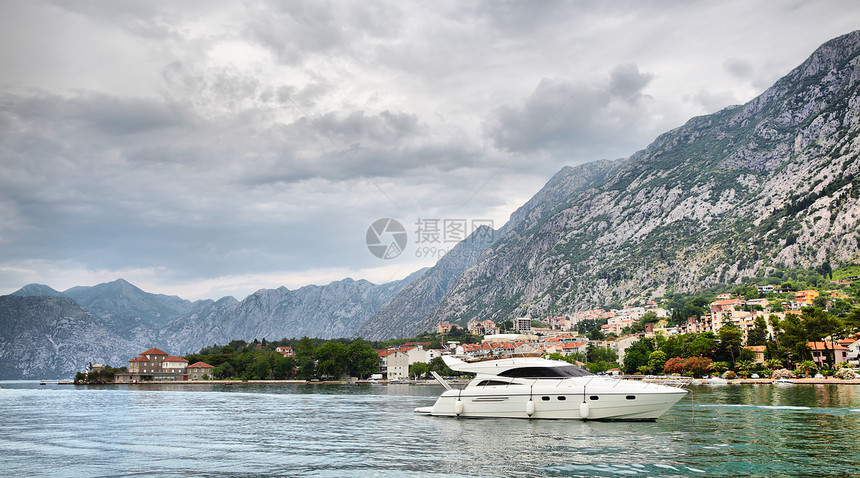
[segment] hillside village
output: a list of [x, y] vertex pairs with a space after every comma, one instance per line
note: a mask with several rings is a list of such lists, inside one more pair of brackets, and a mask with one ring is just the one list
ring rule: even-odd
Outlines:
[[[775, 344], [782, 331], [777, 324], [785, 323], [787, 318], [803, 320], [804, 309], [813, 312], [815, 305], [833, 306], [836, 302], [849, 303], [855, 299], [844, 291], [860, 278], [851, 276], [840, 280], [830, 281], [824, 290], [806, 289], [796, 291], [773, 285], [752, 285], [758, 297], [746, 299], [743, 295], [720, 293], [699, 315], [687, 317], [672, 325], [672, 312], [654, 300], [645, 301], [645, 305], [606, 310], [597, 309], [580, 312], [567, 316], [550, 316], [540, 321], [524, 317], [498, 324], [490, 320], [476, 320], [466, 323], [465, 332], [482, 338], [479, 343], [448, 343], [455, 352], [479, 358], [510, 355], [527, 351], [540, 351], [556, 358], [575, 358], [590, 363], [588, 352], [611, 351], [616, 366], [604, 371], [611, 372], [631, 371], [626, 355], [627, 350], [643, 340], [664, 341], [685, 336], [712, 337], [718, 343], [722, 332], [736, 328], [738, 335], [738, 363], [748, 370], [765, 369], [767, 365], [790, 366], [770, 356], [765, 342]], [[844, 337], [826, 336], [818, 340], [809, 340], [798, 346], [808, 355], [794, 357], [797, 366], [808, 357], [813, 364], [804, 363], [802, 367], [825, 371], [840, 363], [860, 368], [860, 334], [848, 334]], [[410, 342], [380, 350], [380, 370], [385, 377], [392, 379], [407, 378], [411, 365], [430, 362], [440, 354], [439, 350], [427, 348], [429, 343]], [[458, 324], [444, 323], [437, 326], [436, 333], [444, 337], [462, 328]], [[584, 333], [584, 324], [597, 325], [598, 333]], [[644, 372], [647, 367], [640, 367], [635, 371]], [[658, 374], [665, 370], [646, 370]], [[751, 334], [756, 336], [756, 340], [750, 340]]]
[[[832, 333], [793, 344], [793, 350], [780, 352], [789, 360], [780, 360], [774, 348], [789, 346], [785, 338], [792, 324], [802, 324], [817, 317], [832, 317], [817, 305], [835, 307], [836, 301], [852, 304], [852, 280], [829, 281], [830, 288], [792, 291], [765, 284], [746, 289], [756, 298], [746, 299], [743, 295], [722, 293], [709, 302], [703, 303], [699, 313], [679, 320], [680, 309], [668, 309], [668, 299], [648, 300], [643, 304], [607, 310], [597, 309], [579, 312], [568, 316], [550, 316], [540, 320], [521, 316], [498, 324], [488, 320], [470, 321], [464, 326], [448, 323], [438, 324], [431, 341], [415, 339], [375, 349], [360, 340], [347, 345], [336, 341], [286, 340], [274, 343], [234, 341], [227, 346], [210, 348], [182, 358], [153, 347], [130, 359], [126, 368], [114, 371], [115, 383], [135, 383], [147, 381], [192, 381], [241, 377], [245, 379], [338, 378], [349, 375], [404, 381], [425, 374], [432, 369], [445, 370], [439, 358], [444, 353], [457, 353], [478, 359], [538, 352], [546, 356], [578, 363], [596, 372], [615, 373], [668, 373], [673, 359], [683, 356], [706, 359], [709, 365], [702, 372], [747, 373], [786, 366], [831, 374], [837, 366], [860, 368], [860, 335], [856, 318], [860, 309], [849, 309], [852, 315], [843, 323], [836, 321]], [[731, 347], [730, 341], [738, 348], [731, 355], [731, 363], [713, 362], [708, 357], [720, 358], [718, 348]], [[700, 350], [666, 354], [662, 350], [674, 341]], [[344, 364], [350, 361], [364, 364], [359, 367]], [[92, 372], [98, 372], [104, 367], [96, 365]]]

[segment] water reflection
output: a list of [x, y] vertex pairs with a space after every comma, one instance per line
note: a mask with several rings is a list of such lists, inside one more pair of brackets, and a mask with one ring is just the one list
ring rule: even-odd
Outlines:
[[856, 474], [853, 455], [860, 446], [860, 387], [826, 385], [822, 387], [799, 385], [794, 387], [756, 386], [697, 387], [658, 421], [645, 423], [488, 419], [455, 419], [412, 414], [414, 407], [432, 405], [441, 387], [398, 385], [239, 385], [111, 387], [6, 386], [0, 390], [0, 463], [5, 475], [103, 476], [136, 472], [172, 476], [244, 476], [267, 475], [296, 476], [387, 476], [392, 474], [422, 476], [663, 476]]

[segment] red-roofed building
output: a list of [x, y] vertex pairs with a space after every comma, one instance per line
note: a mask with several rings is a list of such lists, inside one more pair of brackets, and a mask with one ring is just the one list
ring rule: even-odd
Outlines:
[[564, 343], [562, 347], [562, 355], [569, 355], [578, 352], [583, 353], [586, 351], [587, 343], [585, 342], [578, 343]]
[[186, 371], [188, 365], [188, 361], [182, 357], [174, 356], [170, 356], [165, 352], [156, 348], [152, 348], [129, 360], [128, 372], [115, 374], [115, 381], [121, 383], [133, 383], [146, 380], [188, 380]]
[[145, 356], [150, 359], [157, 356], [162, 356], [167, 357], [168, 355], [167, 353], [159, 349], [155, 348], [152, 348], [140, 354]]
[[192, 380], [204, 379], [212, 376], [211, 370], [215, 367], [203, 362], [197, 362], [187, 367], [187, 371], [188, 377]]
[[737, 299], [724, 299], [722, 300], [718, 300], [710, 304], [710, 309], [713, 315], [714, 314], [729, 312], [734, 312], [736, 307], [741, 307], [741, 301]]
[[171, 373], [184, 374], [186, 369], [188, 365], [188, 361], [180, 357], [168, 356], [163, 360], [161, 364], [163, 372], [167, 373]]
[[809, 305], [813, 304], [816, 298], [820, 295], [818, 291], [812, 290], [803, 290], [795, 293], [795, 302]]
[[839, 341], [839, 344], [847, 348], [846, 361], [850, 364], [856, 367], [856, 366], [860, 365], [860, 335], [856, 335], [856, 336], [844, 339]]
[[766, 346], [747, 346], [743, 348], [750, 351], [754, 354], [754, 363], [760, 364], [765, 362], [765, 356]]
[[431, 344], [429, 343], [410, 342], [397, 346], [390, 347], [385, 350], [376, 350], [380, 358], [379, 365], [381, 374], [386, 378], [390, 380], [401, 378], [408, 378], [409, 366], [417, 362], [429, 363], [432, 359], [441, 355], [441, 350], [437, 349], [424, 349]]
[[847, 361], [848, 348], [845, 347], [837, 343], [825, 342], [808, 342], [807, 345], [811, 350], [813, 361], [820, 366], [824, 365], [828, 361], [828, 356], [832, 356], [834, 360], [833, 364]]
[[130, 373], [141, 373], [143, 369], [143, 365], [149, 361], [145, 356], [142, 355], [130, 360], [129, 359], [129, 364], [128, 369]]
[[490, 335], [499, 333], [499, 329], [492, 320], [487, 320], [481, 321], [477, 320], [475, 321], [471, 321], [467, 323], [467, 330], [471, 333], [478, 335]]
[[276, 347], [276, 351], [286, 357], [291, 357], [295, 356], [295, 354], [292, 348], [288, 346], [287, 346]]

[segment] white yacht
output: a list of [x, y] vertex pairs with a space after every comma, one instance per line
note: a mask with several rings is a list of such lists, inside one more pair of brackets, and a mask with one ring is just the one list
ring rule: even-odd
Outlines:
[[462, 389], [455, 389], [436, 376], [446, 389], [432, 407], [415, 408], [415, 412], [435, 416], [602, 420], [656, 420], [689, 392], [682, 388], [641, 381], [627, 380], [594, 375], [566, 362], [533, 357], [517, 357], [469, 362], [450, 356], [443, 356], [446, 365], [454, 371], [475, 373], [476, 377]]

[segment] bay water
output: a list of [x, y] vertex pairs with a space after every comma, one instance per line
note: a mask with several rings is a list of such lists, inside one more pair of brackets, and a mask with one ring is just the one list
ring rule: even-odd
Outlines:
[[0, 383], [0, 476], [223, 476], [227, 477], [280, 476], [574, 477], [585, 476], [860, 476], [860, 385], [769, 385], [691, 386], [691, 393], [655, 422], [587, 422], [568, 420], [460, 419], [414, 415], [413, 408], [432, 405], [443, 389], [433, 385], [137, 385], [90, 387], [5, 381]]

